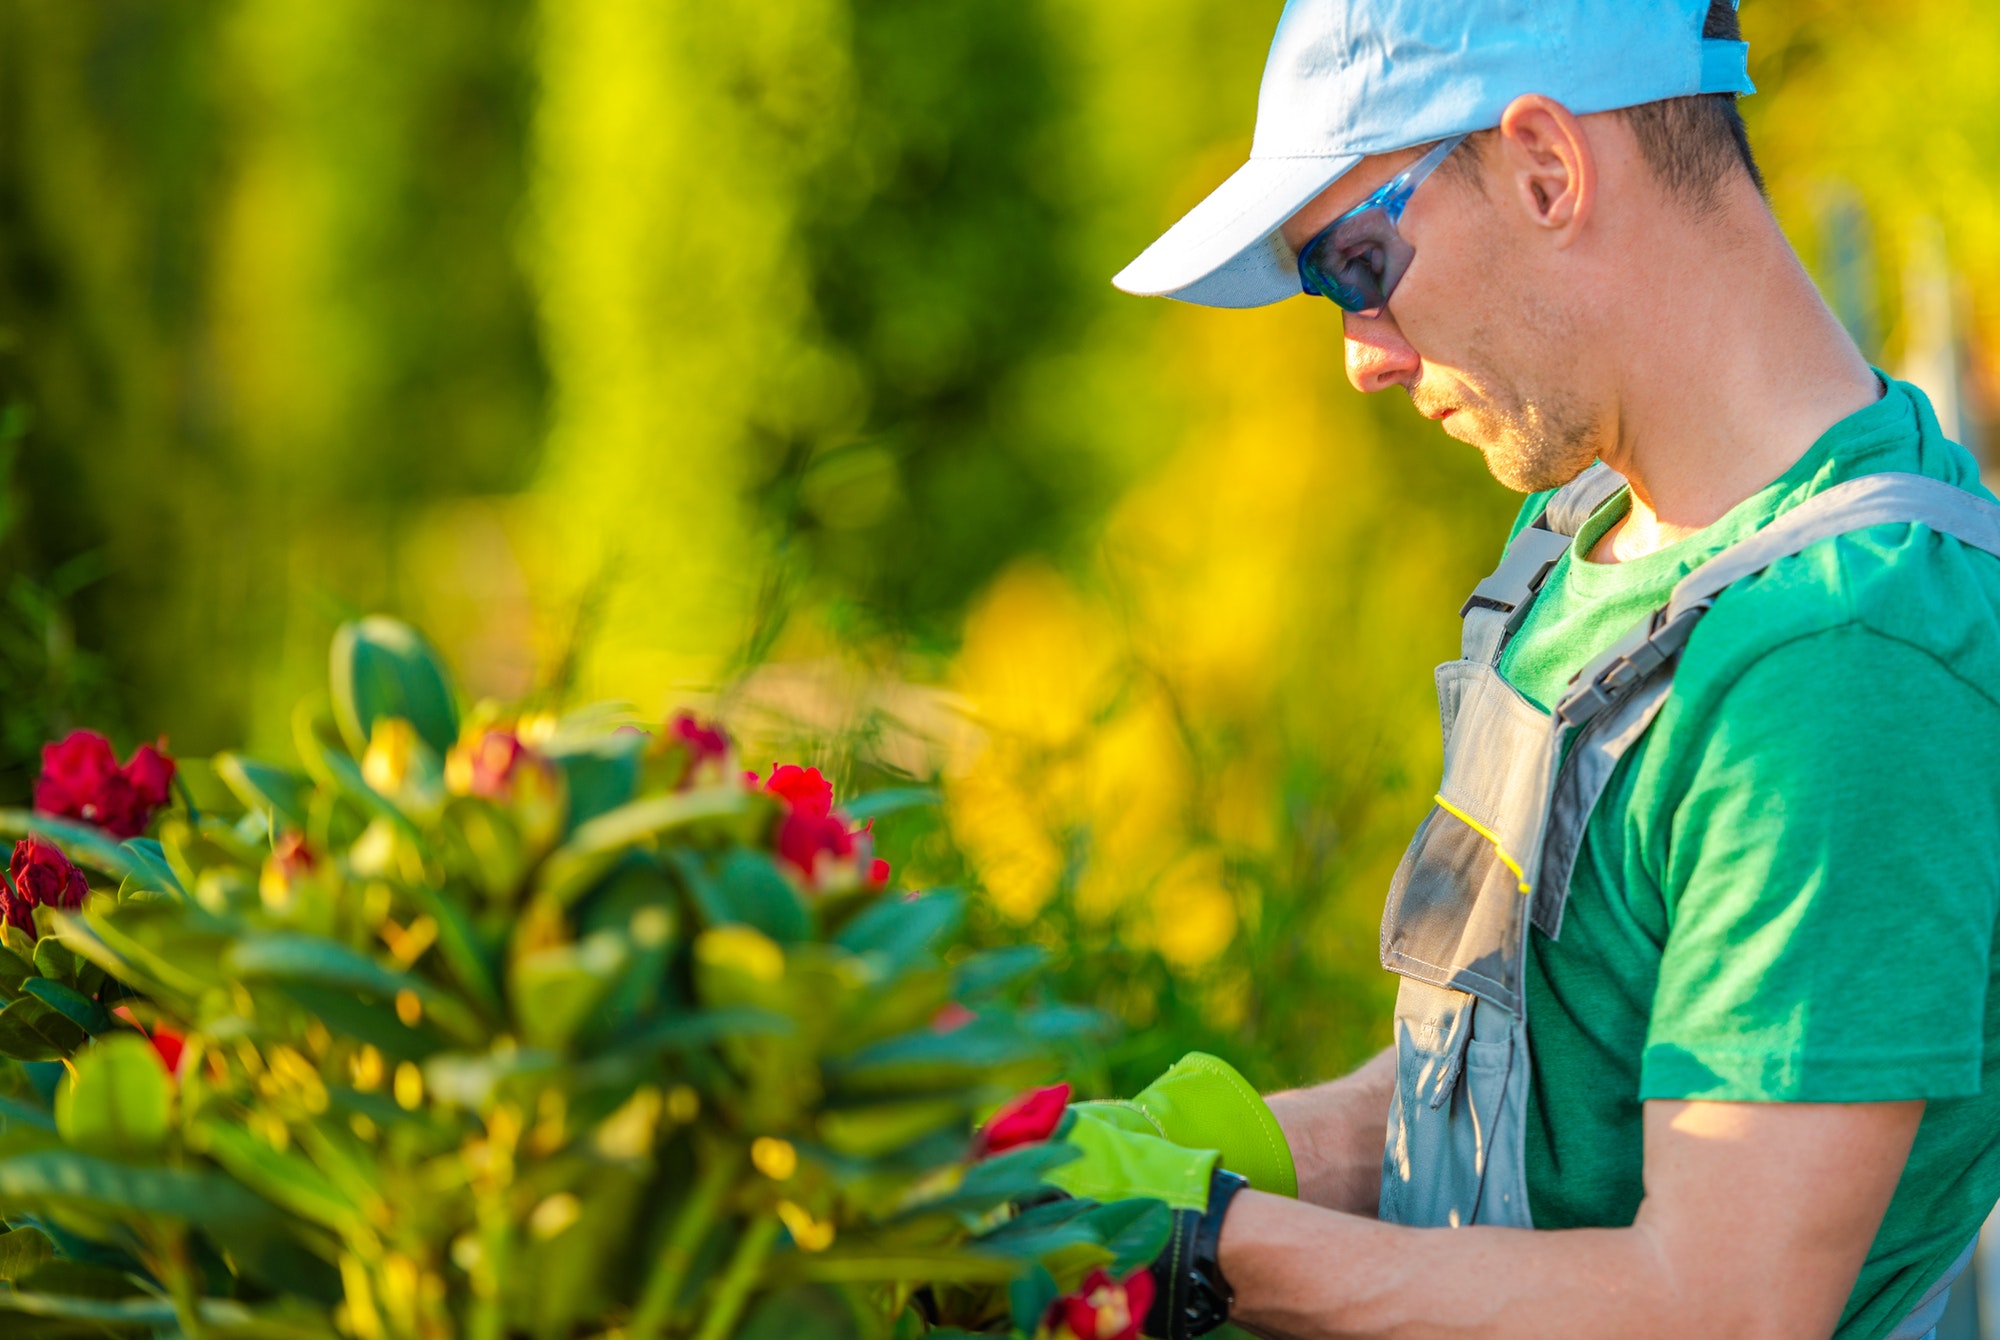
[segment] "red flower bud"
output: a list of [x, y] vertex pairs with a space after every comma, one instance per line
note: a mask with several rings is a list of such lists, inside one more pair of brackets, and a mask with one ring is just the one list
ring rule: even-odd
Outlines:
[[35, 787], [34, 806], [39, 813], [93, 822], [120, 838], [131, 838], [143, 833], [154, 813], [168, 802], [175, 762], [153, 745], [142, 745], [122, 768], [107, 738], [93, 732], [78, 730], [61, 741], [43, 746], [43, 769]]
[[983, 1157], [1017, 1147], [1042, 1142], [1049, 1138], [1060, 1124], [1071, 1096], [1071, 1086], [1065, 1082], [1056, 1085], [1030, 1090], [1007, 1103], [989, 1120], [975, 1138], [975, 1156]]
[[1057, 1301], [1051, 1310], [1051, 1321], [1078, 1340], [1136, 1340], [1155, 1296], [1155, 1282], [1148, 1270], [1141, 1269], [1120, 1282], [1101, 1269], [1093, 1270], [1075, 1293]]
[[886, 887], [890, 880], [892, 871], [890, 862], [882, 858], [873, 858], [870, 863], [867, 880], [868, 885], [877, 888]]
[[669, 723], [669, 735], [687, 747], [692, 757], [692, 767], [698, 767], [707, 762], [721, 762], [727, 758], [730, 746], [728, 736], [719, 726], [704, 723], [689, 712], [680, 712]]
[[88, 889], [85, 877], [56, 846], [32, 836], [14, 845], [7, 870], [11, 887], [0, 891], [0, 916], [32, 937], [36, 934], [32, 909], [43, 906], [73, 910], [81, 906]]

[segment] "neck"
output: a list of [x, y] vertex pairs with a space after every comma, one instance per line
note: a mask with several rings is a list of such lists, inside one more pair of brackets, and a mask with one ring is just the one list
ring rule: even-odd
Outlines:
[[1754, 188], [1745, 178], [1720, 210], [1694, 230], [1677, 223], [1644, 240], [1636, 254], [1651, 258], [1639, 292], [1673, 295], [1668, 301], [1628, 305], [1618, 314], [1606, 347], [1625, 350], [1623, 376], [1615, 369], [1616, 411], [1599, 455], [1631, 483], [1631, 510], [1592, 551], [1593, 560], [1613, 563], [1656, 551], [1704, 528], [1784, 473], [1835, 423], [1876, 400], [1879, 390], [1874, 374], [1820, 296]]

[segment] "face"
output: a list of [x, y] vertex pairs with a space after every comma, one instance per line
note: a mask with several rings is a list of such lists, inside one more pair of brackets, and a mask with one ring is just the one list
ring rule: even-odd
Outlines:
[[[1343, 312], [1347, 372], [1354, 386], [1367, 393], [1401, 385], [1419, 411], [1482, 452], [1492, 474], [1512, 489], [1531, 491], [1558, 486], [1586, 468], [1595, 457], [1598, 419], [1577, 375], [1587, 355], [1551, 264], [1548, 229], [1522, 220], [1507, 191], [1484, 177], [1475, 185], [1452, 162], [1430, 176], [1412, 196], [1398, 229], [1416, 252], [1385, 310], [1372, 318]], [[1421, 148], [1369, 158], [1287, 222], [1282, 233], [1295, 252], [1319, 231], [1421, 155]], [[1480, 155], [1480, 139], [1462, 144], [1453, 157]]]

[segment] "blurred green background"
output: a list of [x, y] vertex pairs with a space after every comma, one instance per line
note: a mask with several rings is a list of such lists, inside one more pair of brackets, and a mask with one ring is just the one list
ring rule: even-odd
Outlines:
[[[1429, 667], [1453, 652], [1458, 601], [1494, 555], [1516, 501], [1396, 397], [1362, 400], [1343, 381], [1337, 314], [1324, 304], [1217, 313], [1117, 295], [1107, 278], [1243, 159], [1275, 0], [27, 0], [0, 0], [0, 801], [24, 797], [40, 740], [82, 722], [193, 754], [284, 740], [291, 703], [320, 683], [328, 634], [349, 613], [384, 609], [429, 627], [476, 693], [720, 709], [761, 761], [781, 749], [835, 769], [849, 787], [912, 778], [941, 786], [944, 812], [884, 830], [907, 879], [982, 886], [980, 936], [1047, 943], [1069, 991], [1114, 1009], [1131, 1028], [1099, 1082], [1130, 1084], [1190, 1044], [1222, 1050], [1267, 1086], [1326, 1076], [1384, 1042], [1390, 982], [1374, 965], [1379, 896], [1438, 763]], [[1757, 95], [1744, 104], [1783, 222], [1868, 353], [1931, 387], [1948, 422], [1977, 444], [2000, 346], [2000, 8], [1967, 0], [1746, 0]]]

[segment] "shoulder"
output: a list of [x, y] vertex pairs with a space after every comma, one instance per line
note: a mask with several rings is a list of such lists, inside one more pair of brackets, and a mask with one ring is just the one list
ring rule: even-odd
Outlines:
[[[1857, 685], [1881, 675], [1908, 676], [1914, 665], [1929, 667], [1919, 680], [1957, 679], [2000, 710], [2000, 557], [1919, 524], [1897, 523], [1866, 528], [1821, 541], [1724, 591], [1690, 641], [1675, 691], [1717, 699], [1761, 662], [1775, 655], [1816, 681]], [[1920, 682], [1894, 688], [1899, 701], [1923, 690]], [[1803, 684], [1802, 698], [1817, 697]]]

